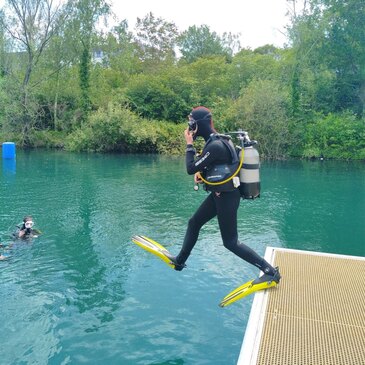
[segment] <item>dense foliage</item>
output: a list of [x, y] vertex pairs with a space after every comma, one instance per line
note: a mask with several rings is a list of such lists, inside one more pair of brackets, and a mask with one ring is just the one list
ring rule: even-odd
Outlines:
[[242, 128], [259, 141], [261, 155], [274, 159], [287, 157], [357, 159], [365, 159], [365, 3], [357, 0], [308, 0], [298, 14], [297, 0], [288, 0], [291, 22], [288, 32], [288, 45], [281, 49], [268, 45], [253, 50], [240, 48], [237, 36], [225, 33], [221, 36], [206, 26], [192, 26], [181, 33], [174, 24], [149, 13], [143, 19], [138, 18], [133, 33], [125, 20], [108, 31], [98, 31], [100, 22], [111, 17], [110, 8], [105, 0], [52, 1], [48, 0], [6, 0], [0, 14], [0, 142], [11, 139], [23, 147], [52, 147], [73, 150], [165, 153], [182, 154], [184, 147], [182, 134], [186, 124], [186, 117], [193, 106], [204, 105], [212, 109], [217, 130], [227, 132]]

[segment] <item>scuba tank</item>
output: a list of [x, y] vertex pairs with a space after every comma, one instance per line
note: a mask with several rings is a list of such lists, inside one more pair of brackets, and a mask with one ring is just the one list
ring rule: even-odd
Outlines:
[[249, 137], [247, 132], [241, 130], [237, 132], [232, 132], [237, 135], [237, 136], [240, 141], [240, 149], [239, 154], [240, 160], [242, 157], [242, 153], [244, 154], [243, 158], [243, 162], [239, 173], [240, 183], [239, 189], [241, 194], [242, 199], [254, 199], [260, 197], [260, 175], [259, 171], [260, 167], [260, 163], [259, 154], [256, 148], [254, 147], [257, 143], [255, 140], [251, 141]]

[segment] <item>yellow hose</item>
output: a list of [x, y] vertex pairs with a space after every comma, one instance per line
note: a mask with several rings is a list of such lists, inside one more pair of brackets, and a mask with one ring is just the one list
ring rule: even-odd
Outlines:
[[228, 178], [223, 181], [219, 182], [210, 182], [206, 180], [201, 176], [200, 172], [196, 173], [198, 174], [198, 178], [200, 179], [206, 184], [214, 186], [220, 185], [224, 184], [228, 182], [236, 176], [240, 170], [242, 166], [244, 158], [244, 148], [242, 148], [241, 151], [242, 152], [240, 162], [238, 167], [236, 171]]

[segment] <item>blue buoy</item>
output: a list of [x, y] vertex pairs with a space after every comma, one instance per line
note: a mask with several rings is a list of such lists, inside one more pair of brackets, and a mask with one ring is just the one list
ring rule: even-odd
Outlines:
[[14, 159], [16, 155], [15, 144], [14, 142], [4, 142], [2, 145], [2, 155], [4, 159]]

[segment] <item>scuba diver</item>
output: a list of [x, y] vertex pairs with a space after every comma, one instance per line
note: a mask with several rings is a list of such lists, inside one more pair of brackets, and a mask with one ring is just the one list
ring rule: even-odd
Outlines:
[[26, 238], [37, 237], [40, 233], [40, 231], [36, 229], [33, 229], [34, 224], [33, 220], [31, 216], [25, 216], [23, 219], [23, 223], [19, 226], [18, 227], [19, 229], [15, 235], [17, 238], [28, 239]]
[[[178, 255], [169, 257], [173, 264], [175, 270], [180, 271], [186, 267], [185, 263], [190, 255], [197, 241], [200, 230], [208, 221], [217, 216], [219, 226], [224, 246], [240, 258], [260, 269], [264, 274], [255, 280], [254, 284], [265, 282], [272, 282], [279, 283], [281, 276], [278, 269], [273, 267], [253, 250], [238, 240], [237, 223], [237, 211], [239, 207], [241, 195], [236, 182], [233, 178], [223, 184], [215, 185], [204, 184], [204, 188], [209, 194], [189, 220], [182, 247]], [[238, 163], [237, 158], [237, 153], [233, 156], [232, 151], [234, 147], [228, 136], [219, 135], [214, 128], [211, 111], [202, 105], [193, 109], [189, 115], [188, 128], [183, 132], [187, 144], [186, 149], [186, 168], [189, 175], [195, 174], [194, 180], [196, 184], [203, 182], [201, 176], [205, 179], [214, 178], [213, 174], [222, 175], [216, 173], [223, 170], [236, 171]], [[197, 137], [201, 137], [206, 141], [202, 153], [197, 157], [193, 144]]]
[[12, 242], [8, 243], [0, 243], [0, 260], [4, 260], [8, 259], [11, 255], [11, 251], [17, 244], [16, 242], [19, 240], [27, 241], [32, 238], [38, 237], [42, 232], [37, 229], [33, 228], [34, 224], [32, 216], [26, 216], [23, 218], [23, 222], [17, 225], [17, 230], [11, 234]]

